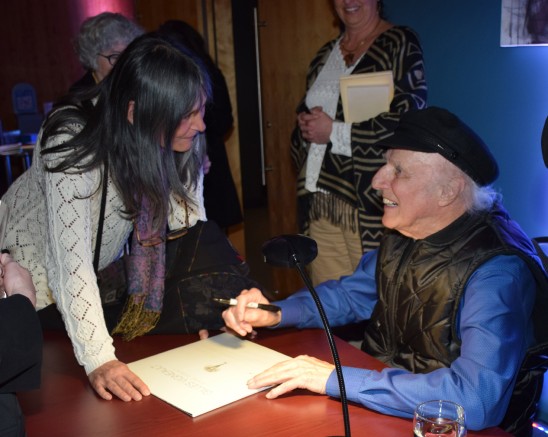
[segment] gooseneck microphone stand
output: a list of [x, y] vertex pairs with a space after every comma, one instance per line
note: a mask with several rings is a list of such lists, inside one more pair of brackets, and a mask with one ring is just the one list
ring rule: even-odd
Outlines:
[[265, 261], [270, 264], [285, 267], [296, 267], [299, 272], [317, 307], [320, 317], [322, 321], [333, 359], [339, 387], [345, 432], [345, 437], [351, 437], [348, 404], [342, 370], [338, 353], [329, 323], [322, 304], [316, 291], [313, 286], [309, 276], [303, 266], [312, 261], [317, 255], [317, 243], [312, 239], [303, 235], [282, 235], [269, 240], [263, 244], [262, 249]]

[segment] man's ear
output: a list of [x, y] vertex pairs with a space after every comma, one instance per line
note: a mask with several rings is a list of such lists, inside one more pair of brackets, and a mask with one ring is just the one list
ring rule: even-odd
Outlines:
[[133, 124], [134, 118], [134, 111], [135, 103], [132, 99], [129, 103], [128, 108], [128, 113], [127, 117], [130, 124]]
[[465, 182], [463, 177], [457, 176], [449, 179], [446, 182], [441, 188], [441, 192], [440, 197], [438, 201], [439, 206], [445, 206], [449, 205], [455, 201], [460, 195], [463, 191], [465, 186]]

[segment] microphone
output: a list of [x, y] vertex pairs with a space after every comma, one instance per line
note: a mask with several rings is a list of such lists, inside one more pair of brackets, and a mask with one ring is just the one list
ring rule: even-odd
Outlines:
[[347, 397], [343, 378], [342, 369], [330, 326], [323, 307], [309, 276], [304, 267], [316, 258], [318, 252], [317, 243], [312, 239], [303, 235], [280, 235], [265, 242], [262, 247], [265, 263], [281, 267], [297, 268], [306, 286], [310, 292], [316, 305], [320, 315], [331, 351], [335, 367], [340, 393], [345, 432], [345, 437], [351, 437]]

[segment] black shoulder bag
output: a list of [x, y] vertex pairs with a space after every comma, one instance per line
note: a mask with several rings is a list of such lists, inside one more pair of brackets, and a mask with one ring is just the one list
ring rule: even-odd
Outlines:
[[[198, 221], [184, 236], [166, 242], [166, 274], [163, 307], [161, 316], [156, 326], [150, 333], [194, 333], [201, 329], [217, 330], [224, 326], [221, 314], [225, 308], [212, 301], [212, 297], [229, 298], [236, 297], [243, 289], [258, 288], [264, 292], [263, 286], [249, 277], [249, 266], [233, 246], [225, 234], [214, 221]], [[94, 257], [94, 264], [103, 307], [116, 306], [123, 306], [127, 295], [127, 280], [124, 256], [98, 272], [98, 267], [106, 201], [107, 177], [105, 177], [102, 194], [98, 232]], [[105, 163], [105, 174], [109, 171]]]

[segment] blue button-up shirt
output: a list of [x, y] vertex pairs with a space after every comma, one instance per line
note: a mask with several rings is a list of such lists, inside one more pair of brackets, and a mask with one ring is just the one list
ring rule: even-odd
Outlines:
[[[415, 374], [404, 369], [390, 368], [379, 371], [342, 366], [348, 401], [356, 402], [381, 413], [410, 418], [417, 404], [428, 400], [445, 399], [459, 403], [465, 408], [467, 427], [473, 431], [498, 425], [505, 415], [519, 369], [526, 351], [534, 342], [531, 314], [535, 298], [535, 281], [525, 262], [517, 256], [500, 255], [486, 262], [472, 274], [465, 288], [457, 322], [459, 336], [462, 341], [461, 354], [450, 366], [424, 374]], [[339, 326], [369, 318], [377, 301], [375, 274], [377, 251], [371, 251], [363, 256], [355, 272], [337, 281], [328, 281], [316, 287], [331, 326]], [[282, 309], [282, 320], [278, 327], [296, 326], [300, 328], [321, 327], [321, 320], [311, 294], [303, 290], [278, 303]], [[333, 371], [327, 383], [327, 395], [339, 397], [339, 389], [336, 375]]]

